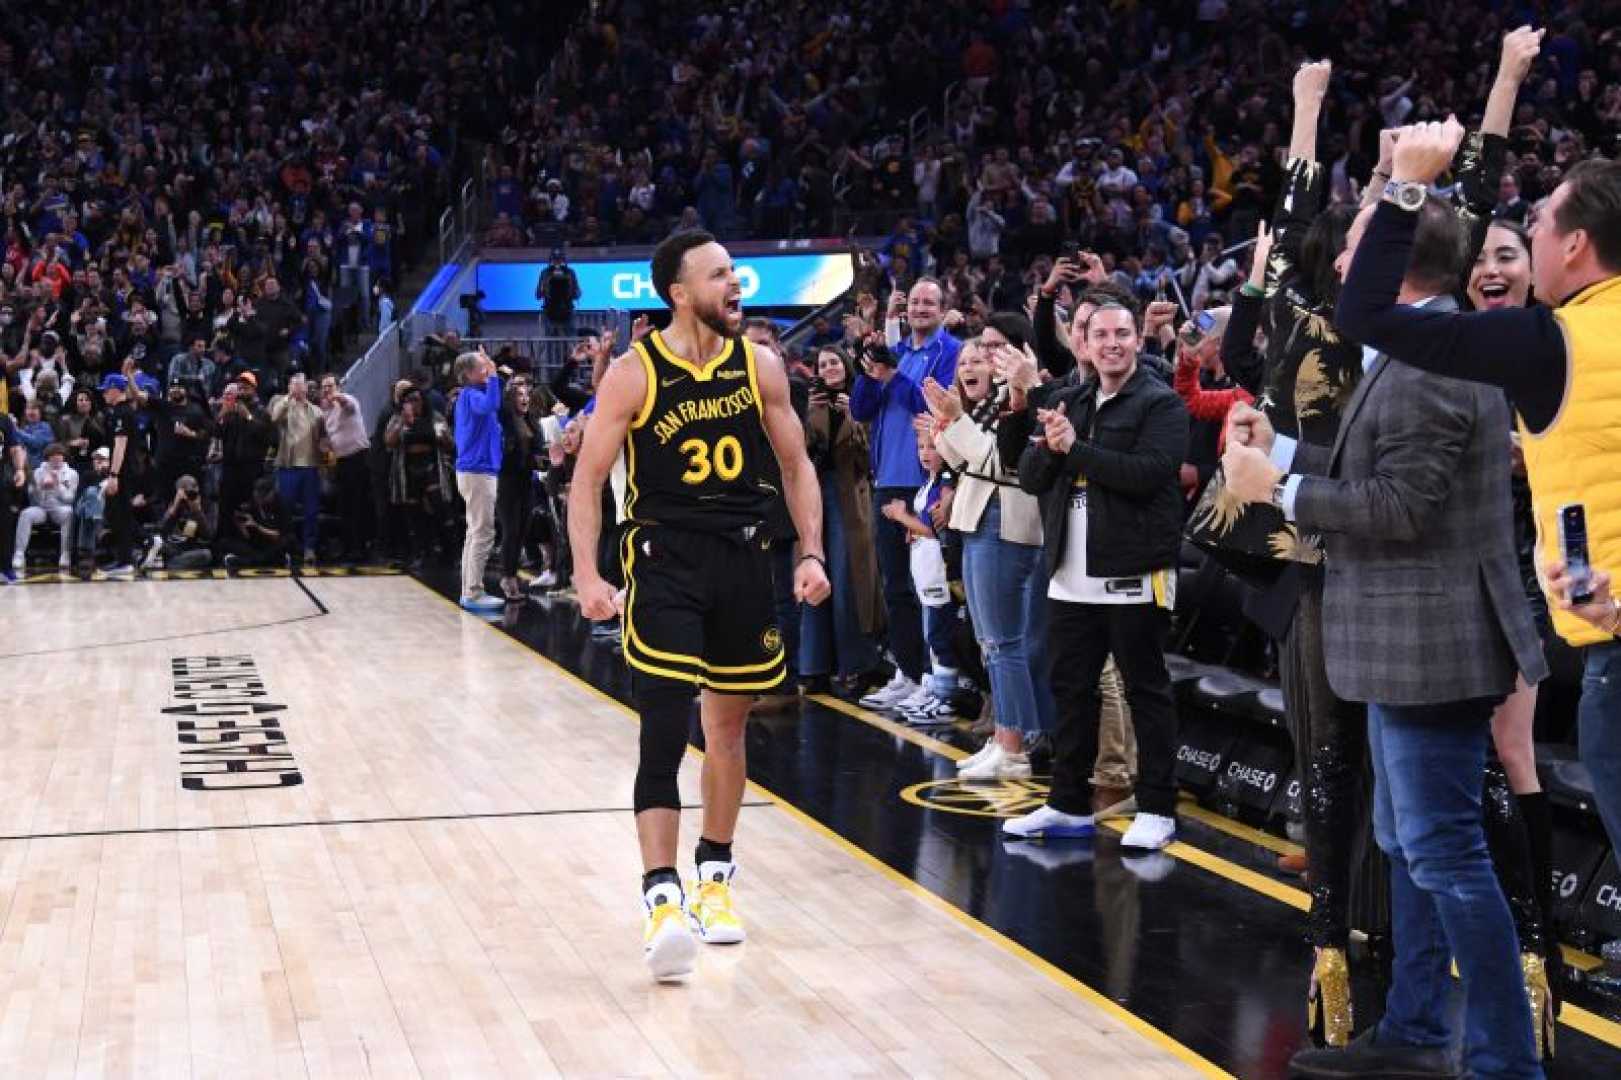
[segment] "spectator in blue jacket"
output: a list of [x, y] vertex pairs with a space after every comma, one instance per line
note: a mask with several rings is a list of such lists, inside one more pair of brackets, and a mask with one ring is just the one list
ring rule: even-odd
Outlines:
[[[851, 418], [870, 425], [875, 535], [891, 643], [898, 667], [890, 684], [861, 700], [867, 707], [894, 708], [922, 695], [921, 684], [928, 656], [922, 630], [921, 612], [911, 577], [906, 528], [883, 515], [882, 508], [897, 498], [908, 505], [926, 477], [918, 454], [914, 418], [928, 410], [921, 386], [929, 377], [945, 387], [953, 384], [961, 343], [944, 329], [944, 292], [936, 279], [920, 277], [904, 300], [908, 330], [890, 356], [879, 341], [868, 351], [854, 385], [850, 406]], [[901, 293], [891, 296], [891, 317], [900, 317]]]
[[502, 433], [499, 418], [503, 389], [494, 364], [483, 350], [460, 354], [453, 370], [461, 388], [454, 407], [454, 433], [457, 453], [456, 464], [456, 484], [466, 506], [466, 529], [461, 564], [461, 606], [468, 611], [500, 610], [504, 601], [485, 592], [484, 582], [485, 567], [493, 546], [495, 505], [502, 458]]

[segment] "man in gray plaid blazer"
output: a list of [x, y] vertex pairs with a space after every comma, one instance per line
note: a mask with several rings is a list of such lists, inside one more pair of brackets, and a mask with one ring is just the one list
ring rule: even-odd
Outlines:
[[[1451, 1075], [1454, 1069], [1447, 1015], [1449, 955], [1455, 957], [1466, 987], [1465, 1055], [1468, 1072], [1484, 1076], [1540, 1077], [1512, 918], [1488, 857], [1480, 811], [1491, 714], [1522, 674], [1533, 683], [1548, 673], [1517, 569], [1510, 496], [1510, 417], [1504, 397], [1495, 388], [1427, 374], [1365, 349], [1365, 375], [1348, 405], [1335, 445], [1329, 451], [1274, 436], [1262, 413], [1246, 409], [1232, 417], [1225, 466], [1229, 490], [1250, 501], [1271, 500], [1303, 529], [1325, 537], [1324, 645], [1328, 678], [1337, 695], [1369, 705], [1369, 739], [1376, 780], [1374, 834], [1391, 861], [1393, 935], [1399, 951], [1383, 1020], [1342, 1051], [1302, 1051], [1290, 1065], [1298, 1075]], [[1420, 188], [1417, 230], [1400, 302], [1449, 310], [1461, 267], [1462, 234], [1454, 214], [1435, 202], [1424, 202]], [[1370, 206], [1351, 228], [1347, 260], [1373, 211]], [[1377, 248], [1357, 257], [1358, 267], [1381, 256]]]

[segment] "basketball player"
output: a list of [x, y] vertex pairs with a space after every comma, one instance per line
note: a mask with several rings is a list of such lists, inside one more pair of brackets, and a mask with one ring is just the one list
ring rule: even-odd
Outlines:
[[[633, 799], [644, 870], [645, 958], [656, 980], [671, 980], [692, 972], [699, 939], [712, 944], [741, 943], [745, 931], [731, 904], [732, 839], [745, 786], [744, 725], [753, 696], [777, 689], [785, 679], [785, 656], [774, 614], [768, 511], [778, 492], [768, 478], [768, 455], [775, 454], [800, 547], [794, 574], [795, 597], [816, 604], [829, 595], [822, 544], [819, 488], [790, 399], [783, 361], [773, 352], [739, 337], [742, 319], [740, 282], [727, 251], [708, 233], [692, 231], [669, 236], [654, 251], [651, 268], [655, 289], [674, 314], [668, 331], [651, 333], [614, 361], [600, 384], [570, 492], [569, 529], [574, 551], [595, 552], [602, 524], [601, 487], [618, 453], [626, 454], [625, 534], [620, 547], [627, 585], [618, 594], [589, 559], [575, 569], [581, 613], [599, 622], [622, 615], [624, 647], [641, 721], [640, 758]], [[703, 826], [696, 853], [698, 878], [689, 902], [675, 868], [680, 806], [676, 777], [684, 753], [694, 687], [699, 688], [706, 752], [702, 768]]]

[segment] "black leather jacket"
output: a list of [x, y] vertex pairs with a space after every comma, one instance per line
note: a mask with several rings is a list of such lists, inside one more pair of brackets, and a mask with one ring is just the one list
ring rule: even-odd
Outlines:
[[1079, 436], [1068, 454], [1061, 456], [1028, 439], [1034, 428], [1033, 410], [1008, 416], [998, 428], [999, 453], [1006, 468], [1017, 470], [1021, 488], [1038, 496], [1042, 512], [1048, 573], [1056, 571], [1065, 550], [1071, 491], [1078, 476], [1087, 482], [1087, 571], [1094, 577], [1131, 577], [1175, 566], [1181, 540], [1183, 502], [1178, 482], [1180, 465], [1185, 458], [1189, 421], [1184, 405], [1174, 391], [1141, 365], [1116, 395], [1097, 407], [1098, 382], [1091, 380], [1056, 391], [1042, 403], [1045, 408], [1064, 404]]

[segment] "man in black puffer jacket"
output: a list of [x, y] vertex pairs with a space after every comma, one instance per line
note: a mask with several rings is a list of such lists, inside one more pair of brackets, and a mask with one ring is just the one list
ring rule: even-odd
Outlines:
[[1138, 742], [1137, 818], [1121, 843], [1129, 848], [1162, 849], [1175, 836], [1175, 712], [1163, 649], [1172, 603], [1183, 516], [1178, 476], [1188, 437], [1188, 415], [1175, 392], [1137, 363], [1141, 332], [1130, 309], [1109, 302], [1095, 309], [1086, 326], [1086, 343], [1098, 377], [1036, 399], [1034, 411], [1001, 424], [998, 441], [1004, 463], [1017, 464], [1020, 486], [1041, 499], [1049, 586], [1052, 687], [1060, 709], [1051, 794], [1045, 807], [1004, 824], [1004, 833], [1022, 837], [1085, 836], [1092, 832], [1090, 777], [1098, 747], [1099, 677], [1111, 652], [1125, 682]]

